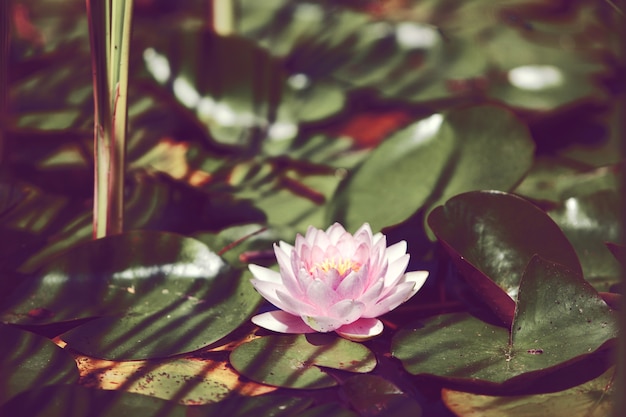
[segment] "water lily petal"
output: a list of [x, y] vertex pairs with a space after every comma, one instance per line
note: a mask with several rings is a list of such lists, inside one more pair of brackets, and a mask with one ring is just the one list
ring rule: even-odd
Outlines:
[[337, 295], [342, 298], [355, 299], [361, 296], [366, 288], [368, 277], [368, 265], [364, 265], [359, 271], [354, 271], [349, 274], [340, 282], [336, 288]]
[[349, 324], [357, 320], [360, 316], [365, 307], [362, 303], [352, 300], [342, 300], [334, 305], [330, 308], [327, 315], [303, 315], [302, 318], [310, 327], [320, 332], [329, 332], [337, 329], [344, 325]]
[[[362, 317], [377, 317], [394, 309], [409, 299], [419, 290], [418, 285], [421, 288], [425, 279], [422, 274], [411, 274], [408, 280], [392, 288], [374, 305], [369, 305]], [[424, 271], [414, 271], [417, 272], [426, 272]]]
[[314, 279], [309, 285], [306, 291], [306, 298], [309, 303], [317, 307], [320, 312], [324, 312], [328, 310], [331, 305], [335, 304], [338, 300], [338, 296], [334, 290], [322, 280], [318, 279]]
[[385, 274], [385, 286], [392, 287], [398, 284], [405, 274], [406, 268], [407, 268], [410, 256], [407, 253], [394, 261], [389, 263], [388, 267]]
[[[354, 238], [360, 242], [364, 241], [371, 242], [372, 240], [372, 231], [370, 226], [369, 223], [364, 223], [354, 234]], [[377, 236], [378, 235], [382, 236], [382, 234], [378, 232]]]
[[[262, 296], [268, 301], [275, 306], [279, 308], [289, 312], [293, 314], [299, 315], [300, 313], [299, 309], [294, 309], [289, 305], [285, 303], [278, 297], [278, 292], [285, 289], [282, 284], [278, 284], [267, 282], [260, 281], [256, 280], [251, 280], [252, 284], [256, 290]], [[291, 296], [286, 298], [291, 299]]]
[[290, 255], [291, 255], [292, 251], [295, 249], [294, 246], [288, 243], [283, 241], [279, 241], [278, 246], [279, 244], [279, 247], [285, 254]]
[[350, 234], [346, 233], [340, 237], [338, 241], [335, 246], [344, 259], [351, 259], [358, 262], [355, 256], [355, 253], [357, 249], [356, 241]]
[[337, 329], [344, 325], [339, 319], [322, 316], [312, 316], [302, 315], [302, 320], [309, 326], [316, 331], [326, 333]]
[[333, 260], [338, 261], [344, 258], [343, 254], [337, 247], [333, 245], [330, 245], [325, 249], [324, 254], [324, 259], [327, 260]]
[[371, 254], [369, 245], [365, 242], [362, 242], [357, 246], [352, 255], [352, 259], [358, 264], [363, 265], [367, 262]]
[[298, 281], [294, 272], [291, 262], [292, 258], [288, 255], [283, 252], [281, 248], [276, 245], [274, 245], [275, 254], [279, 265], [280, 273], [281, 278], [282, 276], [282, 281], [288, 291], [296, 296], [301, 296], [304, 292], [303, 288]]
[[268, 268], [257, 265], [251, 264], [247, 266], [257, 281], [269, 282], [277, 284], [282, 284], [282, 279], [280, 273], [277, 272]]
[[368, 340], [382, 333], [384, 326], [380, 320], [373, 318], [362, 318], [352, 323], [343, 326], [336, 330], [337, 334], [347, 339], [359, 342]]
[[405, 274], [405, 282], [414, 282], [415, 286], [413, 290], [415, 294], [423, 286], [429, 275], [429, 271], [410, 271]]
[[305, 315], [314, 315], [318, 314], [318, 308], [305, 301], [301, 299], [296, 298], [284, 292], [277, 288], [276, 293], [277, 303], [272, 302], [275, 306], [291, 314], [298, 315], [298, 316]]
[[317, 332], [307, 325], [299, 316], [295, 316], [280, 310], [276, 310], [257, 315], [252, 317], [251, 321], [258, 326], [276, 332], [297, 334], [312, 333]]
[[385, 290], [384, 283], [383, 279], [381, 278], [374, 283], [370, 285], [367, 289], [358, 299], [359, 301], [364, 303], [366, 306], [375, 304], [379, 299], [383, 297], [383, 291]]
[[326, 231], [309, 227], [304, 236], [297, 234], [294, 247], [280, 240], [274, 247], [280, 273], [258, 266], [249, 266], [255, 278], [251, 281], [259, 293], [283, 311], [259, 316], [270, 323], [265, 327], [283, 331], [288, 328], [306, 327], [319, 332], [337, 331], [341, 335], [352, 340], [364, 340], [381, 333], [384, 325], [375, 317], [386, 313], [407, 300], [419, 290], [428, 276], [428, 272], [420, 271], [405, 273], [409, 260], [406, 241], [401, 241], [387, 248], [387, 238], [381, 233], [372, 234], [371, 226], [365, 222], [353, 236], [339, 223], [334, 223]]
[[364, 303], [354, 300], [345, 299], [335, 304], [329, 309], [328, 314], [331, 317], [339, 319], [343, 325], [352, 323], [358, 319], [361, 315], [365, 307]]
[[311, 252], [310, 259], [307, 261], [311, 262], [307, 265], [307, 269], [311, 268], [317, 264], [321, 264], [326, 259], [325, 256], [325, 251], [320, 248], [320, 247], [316, 245], [311, 248]]
[[328, 244], [336, 245], [339, 242], [340, 238], [347, 234], [346, 230], [341, 224], [336, 222], [327, 229], [326, 233]]
[[333, 269], [330, 269], [329, 271], [323, 274], [324, 278], [323, 279], [330, 288], [336, 291], [337, 291], [338, 285], [339, 287], [344, 280], [337, 270]]
[[329, 231], [325, 233], [325, 232], [316, 229], [309, 239], [307, 231], [307, 241], [312, 242], [313, 246], [322, 249], [322, 250], [332, 243], [329, 238], [328, 232], [332, 233], [341, 233], [336, 230], [338, 226], [342, 229], [344, 228], [336, 223], [327, 230]]
[[403, 256], [407, 253], [407, 245], [405, 240], [396, 243], [386, 248], [386, 253], [388, 261], [391, 263]]

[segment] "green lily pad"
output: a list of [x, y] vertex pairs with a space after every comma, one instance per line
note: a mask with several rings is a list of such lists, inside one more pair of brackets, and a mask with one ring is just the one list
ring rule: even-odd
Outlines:
[[0, 407], [0, 413], [4, 416], [45, 417], [51, 416], [78, 417], [118, 417], [122, 416], [163, 417], [201, 417], [224, 416], [243, 417], [253, 415], [259, 415], [271, 417], [289, 417], [298, 415], [312, 402], [307, 399], [284, 396], [244, 397], [234, 396], [218, 403], [189, 407], [158, 398], [115, 390], [90, 389], [77, 385], [54, 385], [38, 388], [22, 393]]
[[77, 246], [55, 259], [38, 274], [16, 290], [2, 309], [2, 319], [11, 323], [23, 325], [42, 325], [92, 317], [96, 318], [66, 333], [63, 338], [71, 347], [91, 356], [115, 359], [133, 359], [170, 355], [195, 350], [214, 342], [225, 336], [247, 319], [259, 303], [260, 297], [250, 286], [244, 272], [231, 268], [217, 255], [199, 241], [173, 234], [138, 230], [93, 241]]
[[575, 273], [582, 275], [582, 270], [576, 253], [568, 239], [548, 215], [530, 202], [511, 194], [489, 191], [477, 191], [462, 194], [454, 197], [432, 211], [428, 219], [429, 226], [457, 265], [463, 276], [506, 325], [510, 325], [513, 318], [515, 305], [514, 301], [523, 271], [533, 255], [537, 254], [544, 258], [564, 265]]
[[360, 416], [367, 417], [373, 417], [382, 415], [391, 417], [394, 416], [400, 417], [405, 416], [420, 417], [422, 414], [422, 408], [418, 402], [403, 392], [395, 385], [389, 381], [377, 375], [356, 375], [346, 380], [342, 386], [342, 391], [348, 399], [353, 408], [358, 411]]
[[220, 417], [224, 416], [241, 417], [255, 416], [272, 417], [288, 417], [305, 416], [304, 410], [312, 403], [310, 399], [284, 395], [265, 395], [256, 397], [232, 396], [220, 402], [191, 408], [188, 408], [188, 417]]
[[[137, 27], [137, 35], [145, 46], [144, 60], [146, 69], [157, 82], [167, 85], [178, 102], [194, 112], [199, 123], [203, 124], [219, 144], [259, 148], [267, 137], [269, 142], [291, 140], [297, 135], [300, 123], [322, 119], [340, 111], [344, 105], [345, 95], [341, 89], [329, 82], [311, 83], [305, 74], [290, 74], [279, 60], [249, 40], [236, 36], [221, 36], [196, 25], [177, 25], [164, 28], [168, 35], [157, 39], [153, 35], [152, 26]], [[187, 53], [181, 54], [182, 47]]]
[[22, 393], [0, 407], [0, 414], [8, 416], [43, 417], [54, 416], [75, 417], [114, 417], [138, 415], [149, 417], [187, 417], [186, 408], [173, 402], [142, 395], [110, 390], [98, 390], [86, 388], [78, 385], [53, 385], [44, 387], [39, 387]]
[[458, 382], [479, 383], [494, 385], [527, 383], [557, 369], [565, 367], [588, 357], [618, 336], [618, 328], [614, 314], [593, 288], [579, 274], [560, 265], [534, 256], [525, 271], [519, 289], [516, 313], [510, 332], [506, 329], [483, 322], [466, 313], [458, 313], [438, 316], [411, 327], [404, 328], [397, 333], [392, 342], [392, 354], [401, 360], [406, 370], [413, 374], [427, 374]]
[[478, 416], [483, 417], [533, 417], [541, 415], [555, 417], [602, 417], [613, 415], [614, 386], [615, 368], [611, 368], [602, 375], [584, 384], [565, 390], [553, 393], [517, 396], [495, 396], [483, 395], [444, 389], [442, 393], [443, 400], [447, 407], [460, 417]]
[[235, 369], [243, 375], [255, 381], [266, 384], [284, 387], [302, 389], [318, 389], [337, 385], [336, 380], [323, 371], [320, 367], [332, 368], [361, 373], [373, 370], [376, 365], [375, 355], [367, 348], [361, 344], [353, 342], [332, 335], [315, 334], [311, 335], [268, 336], [259, 338], [235, 348], [230, 356], [231, 363]]
[[607, 247], [622, 266], [622, 267], [626, 268], [626, 246], [624, 245], [617, 244], [613, 243], [607, 243]]
[[48, 339], [14, 327], [0, 323], [0, 374], [2, 378], [0, 393], [0, 404], [20, 393], [36, 387], [58, 384], [73, 384], [78, 381], [79, 373], [74, 358], [53, 343]]
[[432, 207], [461, 192], [480, 189], [508, 190], [514, 186], [531, 166], [534, 147], [526, 127], [507, 110], [493, 106], [477, 106], [451, 111], [445, 115], [435, 114], [412, 125], [393, 135], [376, 148], [337, 194], [337, 202], [330, 215], [335, 219], [339, 218], [350, 228], [356, 228], [367, 221], [376, 229], [396, 224], [405, 220], [424, 205]]
[[575, 196], [582, 196], [605, 190], [617, 191], [619, 189], [621, 170], [621, 166], [605, 166], [590, 170], [582, 170], [578, 164], [561, 158], [541, 156], [537, 158], [528, 174], [516, 188], [514, 192], [528, 198], [540, 201], [547, 201], [553, 203], [559, 203], [568, 198]]
[[275, 391], [275, 387], [240, 380], [240, 375], [231, 368], [223, 358], [205, 354], [201, 356], [177, 356], [173, 358], [124, 361], [105, 361], [84, 357], [77, 358], [83, 383], [86, 387], [104, 389], [114, 389], [146, 395], [173, 401], [186, 405], [198, 405], [222, 401], [236, 395], [256, 396]]
[[621, 266], [605, 245], [606, 242], [617, 242], [622, 240], [623, 228], [621, 198], [617, 192], [609, 190], [605, 190], [577, 197], [573, 196], [567, 199], [558, 207], [547, 212], [561, 228], [576, 250], [582, 266], [584, 275], [599, 291], [608, 291], [610, 287], [620, 281], [621, 271]]

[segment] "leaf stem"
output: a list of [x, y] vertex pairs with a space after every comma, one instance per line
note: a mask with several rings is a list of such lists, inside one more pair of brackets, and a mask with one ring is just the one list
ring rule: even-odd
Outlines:
[[234, 9], [233, 0], [213, 0], [212, 21], [213, 29], [218, 35], [225, 36], [232, 34], [234, 31]]
[[93, 237], [98, 238], [113, 234], [121, 233], [123, 229], [124, 184], [127, 113], [128, 71], [133, 0], [86, 0], [89, 23], [92, 61], [94, 98], [94, 149], [95, 169], [94, 190]]
[[0, 2], [0, 166], [2, 165], [5, 135], [9, 121], [9, 112], [8, 97], [9, 83], [8, 79], [9, 63], [9, 51], [10, 45], [12, 0], [4, 0]]

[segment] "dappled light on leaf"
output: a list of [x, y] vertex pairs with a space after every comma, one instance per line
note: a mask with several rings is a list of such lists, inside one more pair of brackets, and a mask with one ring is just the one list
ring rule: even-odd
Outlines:
[[541, 377], [554, 368], [562, 368], [584, 359], [618, 336], [616, 316], [597, 293], [579, 274], [560, 265], [534, 256], [528, 265], [521, 280], [514, 319], [509, 329], [487, 323], [465, 313], [442, 315], [403, 329], [394, 337], [392, 349], [393, 354], [402, 361], [405, 368], [413, 374], [427, 374], [469, 384], [481, 382], [492, 387], [497, 384], [522, 385]]
[[612, 398], [615, 393], [614, 384], [615, 369], [611, 368], [599, 377], [581, 385], [569, 389], [554, 393], [539, 394], [531, 396], [514, 396], [502, 397], [474, 394], [444, 389], [443, 396], [446, 406], [458, 415], [464, 417], [532, 417], [540, 415], [549, 415], [553, 417], [602, 417], [612, 414]]
[[337, 383], [335, 379], [324, 371], [324, 367], [361, 373], [373, 370], [376, 365], [375, 355], [363, 345], [330, 335], [315, 334], [311, 335], [267, 336], [255, 339], [236, 348], [230, 355], [230, 362], [238, 372], [255, 381], [265, 384], [283, 387], [303, 389], [317, 389], [335, 386]]
[[[621, 36], [625, 9], [614, 1], [470, 0], [461, 2], [425, 0], [118, 0], [112, 1], [0, 0], [0, 354], [0, 416], [310, 417], [461, 416], [622, 416], [611, 369], [616, 362], [617, 314], [622, 313], [626, 256], [623, 228], [623, 40]], [[127, 101], [129, 105], [112, 113], [119, 152], [109, 162], [95, 138], [109, 135], [102, 109]], [[103, 196], [123, 196], [124, 205], [114, 205], [125, 228], [100, 240], [102, 215], [112, 208]], [[117, 181], [98, 170], [112, 160]], [[116, 72], [128, 68], [128, 89]], [[125, 17], [133, 32], [116, 29]], [[129, 41], [128, 62], [119, 55]]]

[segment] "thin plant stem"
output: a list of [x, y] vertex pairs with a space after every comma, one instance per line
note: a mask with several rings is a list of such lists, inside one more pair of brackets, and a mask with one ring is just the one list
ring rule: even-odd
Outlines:
[[113, 135], [112, 154], [115, 169], [112, 173], [110, 193], [112, 201], [110, 216], [111, 226], [111, 233], [120, 233], [123, 229], [123, 213], [124, 209], [123, 202], [127, 124], [127, 116], [129, 59], [133, 0], [113, 1], [110, 47], [110, 65], [109, 69], [110, 81], [110, 96], [113, 113], [112, 126]]
[[89, 22], [94, 102], [94, 198], [93, 221], [93, 237], [98, 238], [106, 236], [108, 227], [108, 209], [109, 205], [108, 180], [111, 166], [109, 146], [111, 133], [110, 132], [111, 123], [108, 78], [107, 22], [105, 18], [105, 7], [109, 0], [87, 0], [86, 4]]
[[233, 0], [213, 0], [213, 8], [212, 12], [213, 22], [213, 29], [218, 35], [225, 36], [232, 34], [234, 31], [234, 7]]
[[90, 32], [94, 95], [94, 150], [95, 168], [94, 191], [93, 236], [98, 238], [123, 232], [124, 183], [127, 112], [128, 70], [132, 16], [132, 0], [86, 0]]
[[9, 70], [9, 53], [11, 29], [11, 22], [12, 0], [2, 0], [0, 3], [0, 166], [2, 166], [3, 156], [4, 150], [5, 134], [9, 120], [9, 104], [8, 100], [9, 80], [8, 74]]

